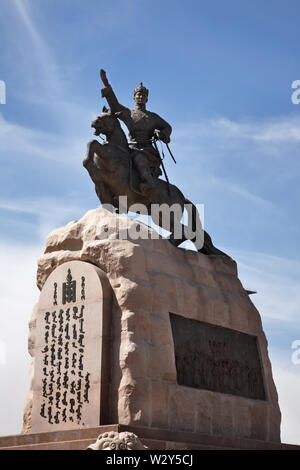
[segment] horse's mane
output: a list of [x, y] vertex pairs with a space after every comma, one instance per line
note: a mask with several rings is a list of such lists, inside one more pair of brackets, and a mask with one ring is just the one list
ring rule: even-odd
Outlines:
[[101, 116], [105, 115], [109, 116], [114, 119], [116, 126], [117, 129], [116, 129], [119, 134], [120, 138], [121, 139], [128, 144], [128, 141], [126, 135], [121, 126], [118, 118], [116, 114], [112, 112], [112, 110], [111, 109], [107, 109], [106, 106], [103, 106], [102, 113], [97, 117], [101, 118]]
[[125, 140], [128, 145], [128, 141], [125, 133], [119, 121], [119, 120], [115, 114], [111, 112], [111, 109], [110, 112], [111, 116], [115, 119], [117, 128], [118, 128], [118, 132], [119, 132], [123, 139], [125, 139]]

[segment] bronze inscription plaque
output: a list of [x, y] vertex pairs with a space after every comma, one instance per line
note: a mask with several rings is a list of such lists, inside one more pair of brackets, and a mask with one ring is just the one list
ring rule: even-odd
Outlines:
[[224, 393], [242, 396], [248, 398], [266, 400], [260, 358], [257, 345], [257, 337], [233, 330], [185, 318], [174, 314], [170, 314], [175, 350], [175, 356], [178, 384], [190, 387], [209, 390]]

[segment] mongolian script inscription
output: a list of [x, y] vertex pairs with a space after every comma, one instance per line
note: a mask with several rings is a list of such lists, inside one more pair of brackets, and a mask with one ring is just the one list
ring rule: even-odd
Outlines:
[[85, 425], [82, 421], [82, 410], [84, 403], [89, 403], [90, 373], [85, 367], [85, 305], [81, 303], [75, 305], [71, 305], [76, 302], [76, 281], [72, 279], [71, 271], [69, 268], [66, 281], [62, 286], [62, 303], [65, 308], [57, 308], [57, 283], [54, 283], [53, 308], [43, 314], [43, 325], [44, 347], [41, 352], [42, 356], [42, 400], [40, 410], [40, 416], [50, 424], [66, 423], [70, 422]]
[[185, 318], [174, 314], [170, 314], [175, 350], [175, 356], [178, 384], [196, 388], [231, 394], [256, 399], [265, 400], [265, 393], [261, 366], [256, 337], [230, 329], [212, 325], [206, 323]]

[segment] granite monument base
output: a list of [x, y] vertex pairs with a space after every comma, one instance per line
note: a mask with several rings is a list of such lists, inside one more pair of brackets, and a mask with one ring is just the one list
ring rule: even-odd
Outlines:
[[6, 441], [24, 445], [82, 448], [100, 433], [99, 426], [106, 425], [132, 430], [142, 439], [153, 441], [153, 448], [266, 448], [280, 446], [280, 411], [260, 315], [238, 278], [235, 260], [221, 256], [205, 256], [194, 251], [176, 248], [150, 228], [126, 217], [116, 216], [103, 209], [88, 211], [84, 217], [52, 232], [47, 239], [44, 253], [39, 261], [37, 279], [42, 294], [30, 321], [29, 349], [33, 359], [31, 385], [25, 408], [23, 433], [29, 434]]
[[127, 425], [106, 425], [93, 428], [89, 428], [64, 431], [34, 433], [0, 437], [0, 450], [86, 450], [88, 446], [95, 442], [99, 434], [112, 431], [119, 432], [130, 431], [137, 435], [143, 444], [150, 450], [168, 450], [172, 451], [185, 450], [300, 450], [300, 446], [288, 444], [264, 441], [253, 439], [236, 438], [214, 435], [176, 431], [170, 431], [159, 428], [126, 426]]

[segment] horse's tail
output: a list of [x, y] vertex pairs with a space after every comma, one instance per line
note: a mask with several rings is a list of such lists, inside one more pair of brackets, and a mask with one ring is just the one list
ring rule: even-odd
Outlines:
[[203, 229], [198, 210], [196, 206], [189, 200], [186, 197], [184, 200], [184, 207], [187, 211], [188, 215], [188, 228], [187, 239], [191, 240], [195, 245], [199, 252], [203, 247], [205, 242], [205, 232]]
[[199, 213], [196, 206], [192, 202], [185, 198], [185, 208], [186, 204], [191, 205], [192, 209], [192, 231], [194, 236], [191, 240], [196, 246], [197, 250], [206, 255], [213, 255], [224, 256], [230, 258], [227, 254], [215, 247], [210, 236], [202, 227], [200, 219]]

